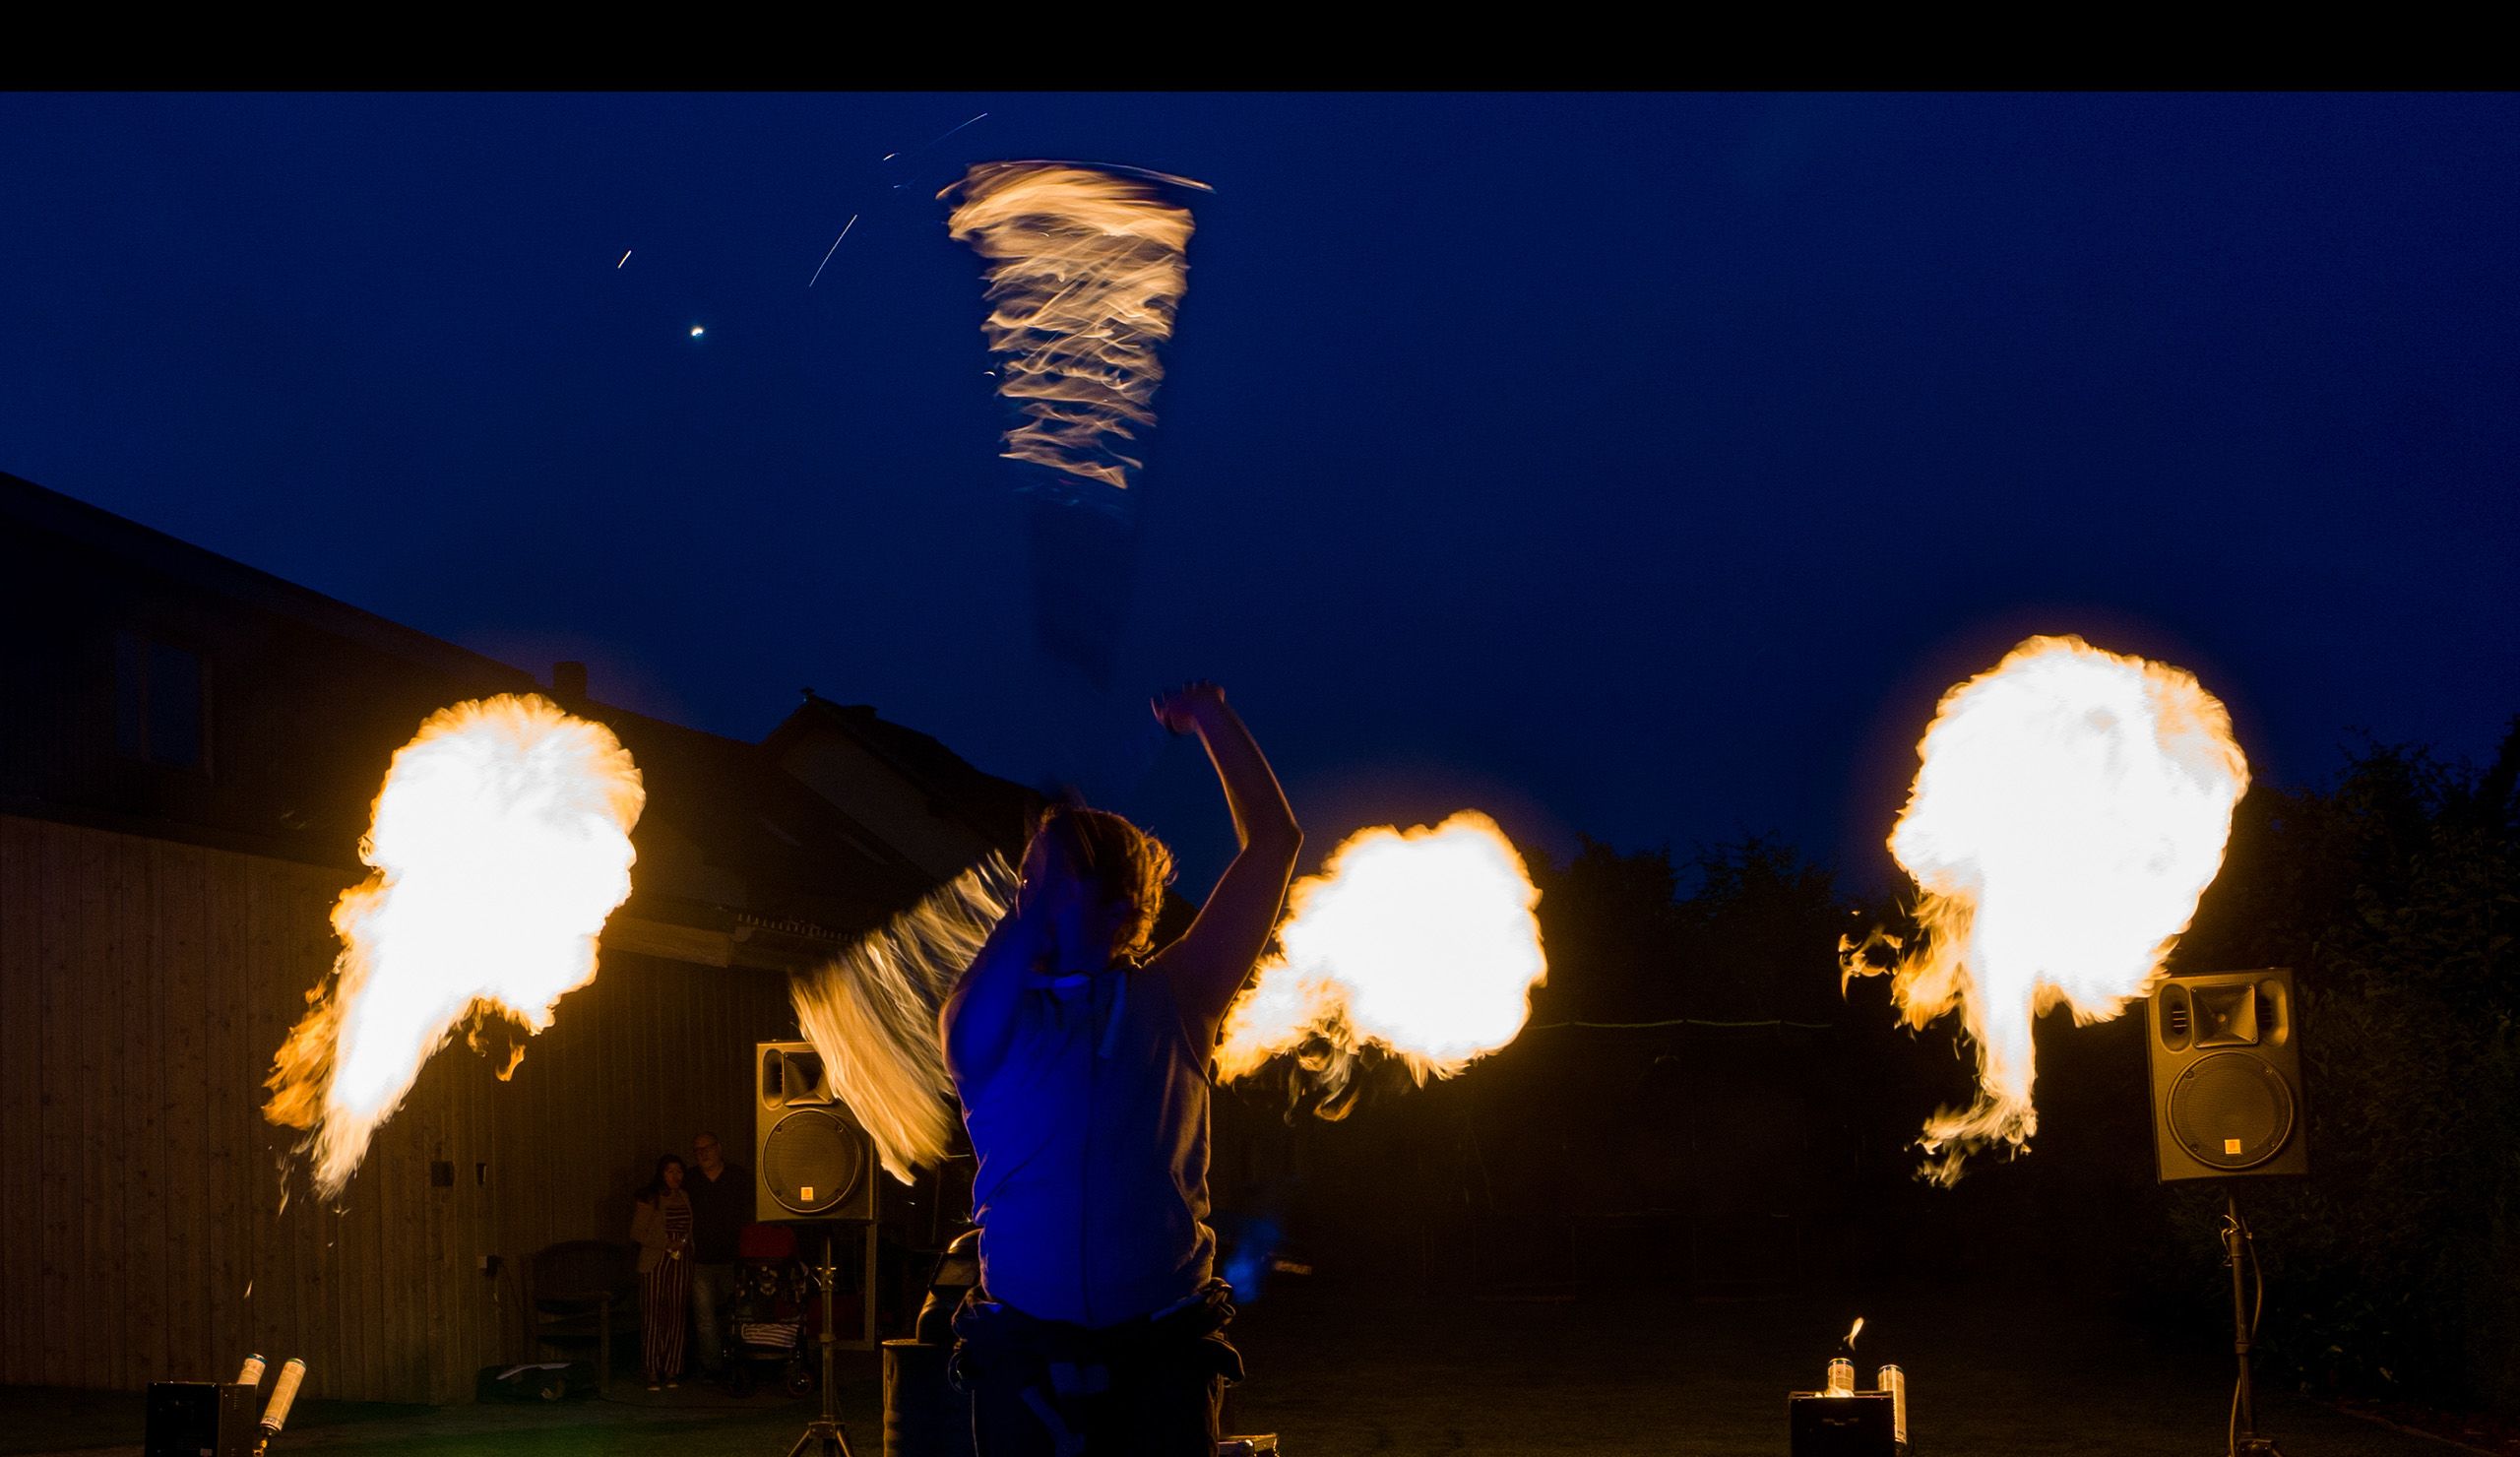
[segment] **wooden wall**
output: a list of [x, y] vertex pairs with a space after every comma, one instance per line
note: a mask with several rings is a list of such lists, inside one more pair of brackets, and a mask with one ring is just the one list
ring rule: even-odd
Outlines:
[[[223, 1378], [247, 1352], [308, 1359], [311, 1396], [439, 1402], [469, 1399], [478, 1366], [522, 1356], [526, 1255], [558, 1238], [626, 1236], [629, 1193], [661, 1150], [686, 1153], [692, 1132], [711, 1126], [734, 1152], [750, 1143], [747, 1062], [754, 1040], [794, 1036], [784, 977], [606, 952], [596, 983], [570, 995], [505, 1086], [460, 1042], [436, 1055], [339, 1201], [318, 1202], [284, 1161], [294, 1135], [259, 1117], [272, 1054], [335, 954], [328, 909], [349, 880], [339, 870], [24, 818], [0, 815], [0, 1383], [135, 1388], [151, 1380]], [[432, 1162], [453, 1165], [452, 1187], [432, 1184]]]

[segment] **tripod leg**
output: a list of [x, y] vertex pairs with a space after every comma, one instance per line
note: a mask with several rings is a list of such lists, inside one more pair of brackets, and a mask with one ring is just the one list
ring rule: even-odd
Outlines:
[[2251, 1353], [2256, 1322], [2246, 1300], [2244, 1261], [2254, 1266], [2253, 1252], [2249, 1247], [2250, 1238], [2237, 1207], [2236, 1194], [2227, 1186], [2227, 1215], [2223, 1238], [2232, 1274], [2232, 1297], [2236, 1378], [2232, 1457], [2282, 1457], [2272, 1439], [2256, 1432]]
[[2237, 1370], [2236, 1397], [2237, 1449], [2246, 1450], [2254, 1440], [2253, 1394], [2251, 1376], [2249, 1320], [2244, 1288], [2245, 1275], [2240, 1219], [2235, 1195], [2227, 1191], [2227, 1214], [2223, 1236], [2227, 1261], [2230, 1268], [2234, 1326], [2234, 1347]]
[[[853, 1457], [838, 1414], [834, 1355], [838, 1341], [832, 1330], [834, 1307], [832, 1288], [837, 1271], [832, 1252], [832, 1235], [825, 1229], [823, 1262], [816, 1268], [821, 1284], [822, 1330], [819, 1335], [822, 1414], [812, 1422], [788, 1452], [789, 1457]], [[871, 1241], [874, 1236], [870, 1228], [867, 1238]]]

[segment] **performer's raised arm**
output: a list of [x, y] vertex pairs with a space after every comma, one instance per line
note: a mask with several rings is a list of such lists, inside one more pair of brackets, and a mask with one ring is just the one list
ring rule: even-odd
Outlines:
[[1240, 850], [1183, 936], [1161, 952], [1154, 963], [1181, 988], [1184, 1010], [1202, 1019], [1210, 1039], [1266, 944], [1276, 922], [1302, 841], [1301, 831], [1264, 754], [1215, 683], [1195, 682], [1156, 700], [1152, 706], [1159, 721], [1175, 733], [1197, 733], [1220, 777], [1237, 833]]

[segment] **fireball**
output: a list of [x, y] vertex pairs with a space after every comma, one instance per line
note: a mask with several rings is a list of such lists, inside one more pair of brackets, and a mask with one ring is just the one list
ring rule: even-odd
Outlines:
[[607, 917], [629, 896], [634, 854], [628, 837], [646, 801], [639, 772], [609, 728], [569, 715], [539, 696], [504, 695], [441, 710], [395, 756], [376, 800], [361, 857], [374, 869], [365, 883], [343, 893], [330, 918], [343, 944], [329, 982], [307, 994], [310, 1007], [278, 1053], [265, 1115], [276, 1124], [307, 1129], [316, 1186], [329, 1197], [347, 1184], [375, 1130], [395, 1112], [429, 1056], [462, 1025], [502, 1017], [535, 1034], [550, 1025], [558, 999], [597, 974], [597, 939]]
[[1367, 828], [1343, 843], [1320, 874], [1296, 882], [1277, 934], [1281, 953], [1265, 962], [1229, 1014], [1218, 1060], [1221, 1077], [1245, 1077], [1272, 1056], [1323, 1039], [1340, 1064], [1367, 1044], [1401, 1059], [1418, 1078], [1450, 1076], [1514, 1040], [1529, 1017], [1531, 991], [1544, 980], [1546, 967], [1535, 912], [1539, 896], [1520, 855], [1488, 816], [1464, 810], [1432, 829]]
[[[2222, 862], [2234, 808], [2249, 778], [2225, 708], [2183, 669], [2096, 649], [2075, 636], [2030, 638], [1993, 668], [1950, 690], [1920, 744], [1921, 769], [1888, 847], [1919, 886], [1919, 941], [1909, 947], [1882, 933], [1841, 951], [1849, 976], [1888, 972], [1905, 1022], [1919, 1028], [1957, 1008], [1977, 1051], [1980, 1092], [1969, 1109], [1940, 1111], [1923, 1129], [1928, 1176], [1949, 1183], [1970, 1151], [1998, 1144], [2020, 1149], [2036, 1130], [2032, 1027], [2037, 1015], [2062, 1003], [2080, 1023], [2104, 1022], [2149, 991]], [[1895, 953], [1889, 967], [1866, 959], [1875, 946]]]

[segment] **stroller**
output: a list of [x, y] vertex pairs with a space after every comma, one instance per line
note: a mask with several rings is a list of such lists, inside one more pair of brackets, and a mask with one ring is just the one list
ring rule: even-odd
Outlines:
[[730, 1396], [747, 1397], [757, 1388], [759, 1366], [777, 1364], [784, 1389], [791, 1396], [807, 1396], [817, 1388], [818, 1374], [814, 1354], [819, 1333], [819, 1314], [811, 1275], [797, 1251], [794, 1235], [787, 1226], [755, 1223], [739, 1232], [735, 1296], [724, 1312], [725, 1386]]

